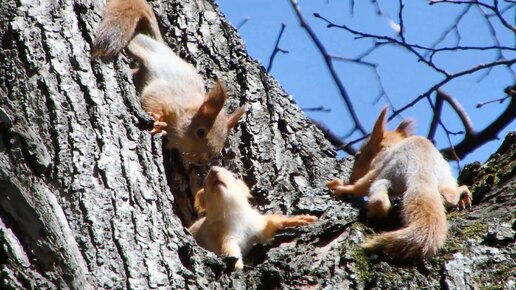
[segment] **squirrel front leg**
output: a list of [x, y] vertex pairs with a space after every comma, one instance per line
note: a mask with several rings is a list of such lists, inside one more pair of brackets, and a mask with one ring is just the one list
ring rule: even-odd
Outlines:
[[460, 187], [455, 187], [447, 185], [443, 185], [438, 188], [439, 192], [444, 199], [445, 207], [450, 208], [456, 206], [460, 211], [466, 207], [470, 207], [472, 203], [472, 194], [466, 185], [458, 186]]
[[239, 244], [238, 246], [238, 242], [233, 239], [225, 239], [222, 243], [221, 250], [221, 254], [225, 256], [234, 257], [238, 259], [236, 263], [235, 264], [235, 268], [238, 269], [243, 269], [244, 266], [242, 257], [242, 253]]
[[364, 197], [368, 195], [371, 184], [376, 176], [376, 170], [371, 170], [365, 175], [359, 179], [353, 184], [349, 184], [345, 185], [341, 179], [336, 178], [328, 182], [326, 185], [333, 193], [336, 197], [340, 197], [349, 194], [360, 196]]
[[307, 225], [316, 221], [317, 217], [310, 215], [301, 215], [289, 217], [287, 216], [275, 214], [265, 215], [266, 221], [266, 225], [262, 233], [265, 240], [270, 240], [275, 236], [278, 231], [288, 228], [293, 227], [298, 227]]

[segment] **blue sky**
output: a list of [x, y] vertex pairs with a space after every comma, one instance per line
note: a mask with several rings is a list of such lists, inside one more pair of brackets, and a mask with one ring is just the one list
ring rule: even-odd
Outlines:
[[[271, 72], [287, 92], [292, 95], [301, 108], [322, 107], [331, 108], [331, 112], [305, 112], [308, 116], [323, 123], [339, 136], [343, 136], [352, 129], [352, 123], [344, 104], [319, 52], [299, 23], [288, 0], [216, 0], [221, 9], [231, 23], [236, 26], [247, 18], [247, 22], [238, 29], [247, 46], [248, 52], [266, 67], [282, 23], [287, 25], [279, 46], [290, 53], [277, 55]], [[355, 1], [354, 12], [352, 16], [349, 0], [308, 0], [299, 2], [302, 13], [330, 53], [342, 57], [352, 58], [361, 54], [371, 46], [371, 40], [359, 39], [338, 28], [328, 29], [323, 21], [312, 16], [314, 11], [337, 24], [344, 24], [359, 31], [396, 37], [396, 33], [388, 21], [398, 22], [398, 1], [378, 1], [384, 15], [378, 16], [371, 1]], [[378, 64], [378, 71], [385, 91], [396, 107], [403, 106], [441, 80], [443, 76], [416, 60], [415, 56], [400, 47], [383, 46], [369, 55], [365, 60]], [[446, 92], [458, 99], [469, 114], [476, 130], [481, 130], [505, 109], [508, 100], [503, 104], [492, 104], [476, 109], [477, 103], [503, 97], [503, 89], [515, 82], [514, 65], [510, 70], [505, 67], [499, 67], [492, 70], [489, 75], [478, 81], [484, 72], [477, 73], [454, 80], [443, 87]], [[451, 26], [459, 13], [465, 8], [461, 5], [440, 4], [430, 6], [427, 1], [405, 1], [404, 13], [405, 35], [407, 42], [430, 46]], [[381, 90], [373, 70], [368, 67], [346, 62], [334, 62], [340, 78], [352, 100], [358, 115], [366, 130], [370, 130], [381, 108], [388, 103], [385, 97], [374, 103]], [[452, 32], [440, 46], [453, 46], [460, 40], [460, 45], [489, 46], [497, 43], [479, 9], [473, 7], [463, 18], [458, 27], [460, 39]], [[452, 73], [494, 60], [497, 54], [493, 51], [470, 53], [457, 52], [442, 54], [435, 58], [435, 63]], [[432, 115], [430, 107], [424, 100], [401, 115], [415, 119], [417, 124], [417, 134], [426, 136]], [[466, 157], [461, 163], [466, 164], [476, 160], [483, 162], [500, 145], [501, 139], [489, 143]], [[511, 47], [515, 46], [515, 34], [491, 17], [496, 36], [501, 45]], [[453, 111], [445, 106], [443, 121], [451, 131], [463, 130]], [[439, 129], [436, 138], [438, 148], [449, 147], [443, 130]], [[513, 6], [503, 16], [514, 24], [515, 10]], [[511, 130], [516, 130], [514, 121], [498, 136], [502, 138]], [[503, 55], [507, 58], [516, 58], [516, 51], [506, 51]], [[454, 144], [463, 139], [463, 135], [451, 136]], [[388, 127], [394, 128], [400, 120], [394, 120]], [[360, 134], [356, 134], [347, 140], [354, 140]]]

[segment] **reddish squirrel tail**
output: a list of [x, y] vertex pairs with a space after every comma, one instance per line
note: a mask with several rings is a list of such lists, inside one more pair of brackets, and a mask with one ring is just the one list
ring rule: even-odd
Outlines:
[[438, 193], [429, 195], [425, 194], [410, 195], [408, 199], [404, 200], [404, 217], [407, 227], [394, 231], [381, 234], [365, 241], [362, 245], [363, 248], [370, 251], [383, 251], [389, 255], [404, 259], [419, 258], [425, 258], [435, 255], [440, 248], [444, 245], [447, 233], [447, 224], [444, 206], [442, 204], [436, 196]]
[[141, 33], [146, 34], [159, 41], [162, 42], [162, 39], [153, 10], [145, 0], [110, 0], [106, 5], [103, 18], [97, 31], [96, 37], [92, 46], [92, 57], [101, 59], [104, 61], [109, 61], [115, 57], [121, 50], [125, 48], [136, 33]]

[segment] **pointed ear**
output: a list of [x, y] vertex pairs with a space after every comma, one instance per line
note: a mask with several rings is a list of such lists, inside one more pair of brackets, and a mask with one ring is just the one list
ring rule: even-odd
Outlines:
[[232, 114], [228, 116], [227, 126], [228, 130], [236, 126], [236, 125], [240, 119], [247, 110], [248, 108], [248, 104], [244, 105], [235, 110]]
[[404, 137], [412, 136], [414, 133], [414, 129], [415, 123], [413, 120], [409, 119], [405, 120], [403, 120], [396, 129], [395, 131], [397, 132]]
[[199, 109], [198, 114], [202, 115], [202, 116], [211, 118], [215, 119], [216, 117], [222, 109], [224, 105], [227, 98], [227, 93], [225, 89], [221, 83], [217, 80], [213, 88], [209, 92], [200, 108]]
[[200, 214], [204, 214], [206, 211], [205, 197], [203, 188], [202, 188], [195, 193], [194, 203], [194, 207], [197, 213]]
[[386, 123], [386, 116], [388, 107], [387, 106], [382, 109], [382, 110], [379, 116], [376, 121], [372, 131], [370, 140], [371, 140], [375, 143], [380, 143], [384, 136], [385, 129]]

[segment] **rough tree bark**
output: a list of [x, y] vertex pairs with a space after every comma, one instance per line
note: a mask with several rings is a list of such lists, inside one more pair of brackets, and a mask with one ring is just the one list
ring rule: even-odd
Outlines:
[[230, 272], [232, 260], [219, 258], [197, 246], [185, 228], [196, 218], [191, 206], [192, 194], [189, 188], [196, 185], [205, 169], [185, 168], [174, 153], [162, 151], [162, 140], [148, 134], [148, 118], [142, 110], [132, 82], [128, 59], [123, 55], [110, 65], [90, 60], [89, 54], [91, 41], [102, 14], [103, 2], [85, 0], [69, 1], [5, 0], [0, 4], [0, 242], [0, 287], [10, 289], [138, 289], [231, 288], [242, 289], [303, 288], [333, 288], [412, 287], [475, 288], [481, 286], [514, 287], [514, 212], [514, 155], [514, 135], [508, 136], [507, 154], [499, 173], [484, 180], [470, 170], [469, 181], [479, 180], [482, 204], [468, 213], [452, 214], [450, 245], [436, 258], [425, 263], [403, 264], [382, 256], [366, 256], [357, 246], [370, 229], [359, 216], [356, 204], [334, 200], [323, 187], [325, 181], [335, 176], [347, 177], [350, 159], [338, 161], [331, 145], [259, 63], [250, 59], [241, 40], [211, 0], [152, 1], [167, 43], [198, 68], [210, 84], [218, 76], [226, 85], [230, 94], [229, 109], [248, 102], [250, 107], [245, 119], [231, 135], [218, 163], [240, 173], [253, 190], [255, 204], [262, 212], [311, 213], [320, 216], [320, 222], [314, 226], [285, 232], [269, 245], [255, 247], [245, 262], [247, 266], [242, 272]]

